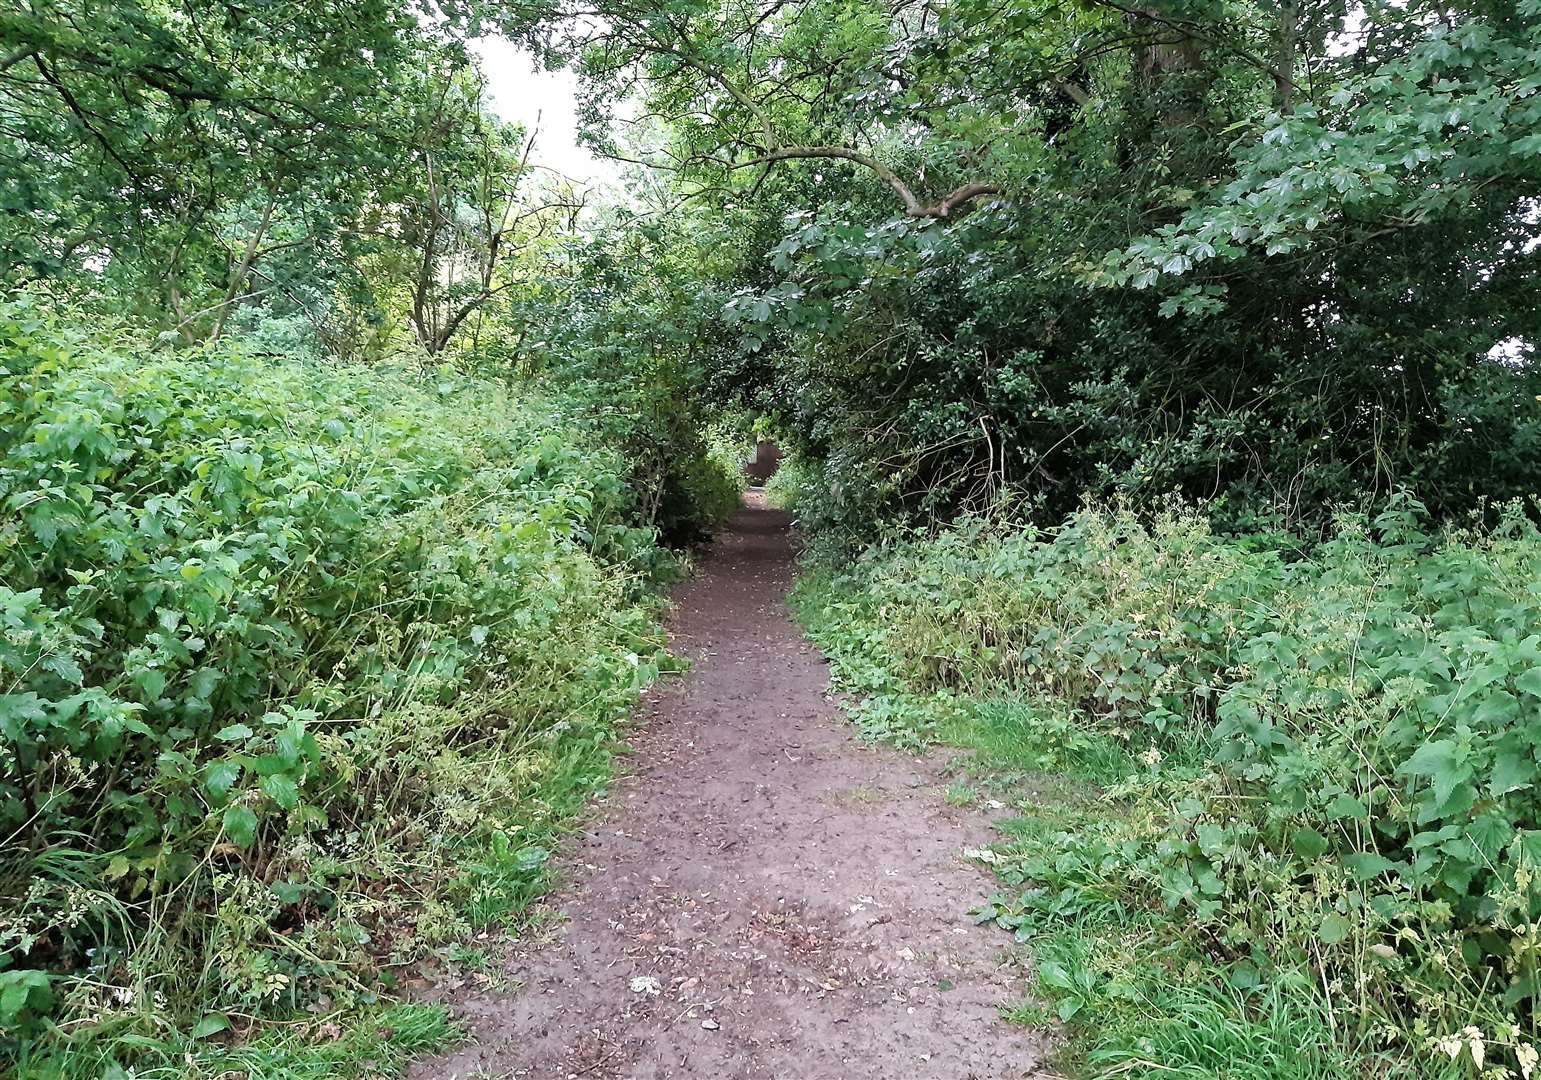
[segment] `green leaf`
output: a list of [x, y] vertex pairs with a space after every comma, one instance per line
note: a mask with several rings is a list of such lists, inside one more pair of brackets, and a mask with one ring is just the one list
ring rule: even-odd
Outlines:
[[1351, 925], [1348, 919], [1342, 915], [1335, 912], [1330, 912], [1323, 918], [1319, 930], [1319, 936], [1322, 942], [1329, 945], [1338, 944], [1347, 938], [1351, 930]]
[[550, 851], [544, 848], [532, 846], [522, 849], [515, 858], [515, 870], [521, 872], [530, 872], [538, 869], [546, 863], [550, 856]]
[[1464, 752], [1454, 740], [1444, 739], [1424, 743], [1398, 770], [1405, 775], [1429, 777], [1433, 784], [1435, 803], [1444, 804], [1457, 786], [1469, 777], [1469, 771], [1464, 768]]
[[1534, 780], [1537, 770], [1534, 763], [1518, 753], [1508, 752], [1497, 755], [1489, 788], [1492, 798], [1498, 798], [1508, 793], [1530, 787]]
[[1042, 984], [1053, 989], [1064, 990], [1070, 990], [1074, 988], [1074, 983], [1070, 974], [1064, 966], [1056, 962], [1050, 961], [1045, 961], [1039, 964], [1038, 972], [1039, 978]]
[[1261, 976], [1256, 966], [1245, 961], [1239, 961], [1232, 968], [1229, 974], [1228, 980], [1231, 986], [1237, 989], [1248, 990], [1257, 988], [1261, 983]]
[[1321, 857], [1328, 850], [1329, 842], [1324, 835], [1313, 829], [1303, 827], [1296, 830], [1291, 837], [1291, 845], [1296, 853], [1309, 860], [1314, 860]]
[[250, 727], [243, 723], [236, 723], [227, 726], [216, 733], [215, 737], [223, 741], [236, 741], [250, 738], [254, 733]]
[[240, 777], [242, 768], [239, 763], [227, 760], [211, 762], [204, 770], [204, 786], [211, 795], [224, 796]]
[[231, 1025], [228, 1017], [220, 1013], [212, 1013], [205, 1016], [195, 1024], [190, 1033], [193, 1039], [200, 1039], [229, 1029]]
[[1343, 860], [1345, 866], [1357, 881], [1363, 882], [1379, 876], [1396, 868], [1397, 864], [1379, 854], [1366, 852], [1347, 855]]
[[26, 727], [31, 723], [44, 719], [46, 715], [41, 699], [34, 693], [0, 695], [0, 734], [14, 741], [20, 742], [25, 740]]
[[1362, 801], [1347, 794], [1340, 792], [1331, 802], [1326, 809], [1327, 817], [1334, 822], [1347, 819], [1358, 820], [1364, 820], [1368, 815], [1367, 807]]
[[190, 688], [194, 697], [206, 701], [211, 697], [222, 677], [220, 672], [211, 668], [202, 668], [194, 673], [190, 681]]
[[0, 971], [0, 1018], [14, 1024], [26, 1010], [36, 1014], [46, 1012], [52, 1008], [55, 998], [48, 973], [34, 969]]
[[307, 891], [307, 885], [285, 880], [272, 882], [270, 889], [275, 897], [282, 903], [288, 905], [298, 904], [304, 897]]
[[158, 669], [147, 668], [138, 672], [134, 678], [148, 699], [153, 701], [159, 698], [164, 691], [167, 681], [166, 675]]
[[299, 803], [299, 789], [291, 775], [286, 773], [277, 773], [262, 777], [259, 787], [282, 808], [290, 811]]
[[223, 826], [225, 834], [232, 842], [241, 847], [249, 847], [255, 840], [258, 820], [254, 812], [247, 806], [236, 804], [226, 808], [223, 815]]
[[1541, 667], [1532, 667], [1515, 678], [1514, 683], [1516, 688], [1523, 692], [1536, 697], [1541, 697]]
[[1456, 758], [1457, 746], [1451, 739], [1432, 741], [1422, 744], [1400, 768], [1399, 773], [1415, 776], [1433, 776], [1451, 768]]

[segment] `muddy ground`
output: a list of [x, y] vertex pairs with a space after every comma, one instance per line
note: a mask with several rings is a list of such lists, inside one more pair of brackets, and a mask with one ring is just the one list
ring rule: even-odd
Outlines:
[[1009, 936], [972, 925], [966, 914], [993, 890], [989, 877], [959, 857], [963, 848], [992, 838], [985, 814], [944, 804], [938, 761], [860, 745], [828, 695], [827, 664], [793, 624], [783, 599], [794, 574], [788, 520], [753, 493], [680, 593], [671, 625], [674, 647], [696, 661], [691, 673], [655, 688], [640, 714], [628, 767], [570, 852], [565, 887], [548, 899], [549, 929], [511, 944], [496, 989], [448, 995], [475, 1040], [457, 1053], [418, 1064], [415, 1080], [610, 1078], [643, 1080], [1009, 1080], [1036, 1075], [1044, 1040], [999, 1018], [998, 1009], [1019, 1001], [1027, 979]]

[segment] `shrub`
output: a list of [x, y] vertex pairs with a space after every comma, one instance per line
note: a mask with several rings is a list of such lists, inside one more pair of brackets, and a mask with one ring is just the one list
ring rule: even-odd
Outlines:
[[744, 465], [748, 450], [726, 430], [711, 427], [705, 434], [694, 439], [682, 440], [678, 448], [680, 456], [669, 464], [659, 518], [666, 533], [688, 539], [696, 539], [709, 534], [730, 517], [740, 505], [747, 483]]
[[1007, 881], [1035, 886], [987, 914], [1012, 926], [1049, 925], [1083, 903], [1169, 913], [1166, 927], [1202, 953], [1218, 987], [1306, 986], [1343, 1041], [1369, 1047], [1390, 1040], [1411, 1054], [1524, 1065], [1535, 1035], [1541, 895], [1541, 726], [1533, 722], [1541, 697], [1541, 531], [1515, 506], [1492, 531], [1427, 531], [1420, 506], [1405, 497], [1372, 522], [1346, 516], [1328, 541], [1305, 554], [1273, 541], [1215, 536], [1199, 514], [1175, 512], [1146, 521], [1122, 510], [1087, 510], [1048, 535], [971, 525], [930, 540], [873, 549], [848, 572], [822, 577], [836, 598], [826, 603], [805, 586], [803, 611], [848, 685], [885, 696], [924, 691], [974, 699], [1024, 698], [1046, 715], [1069, 715], [1096, 745], [1122, 745], [1125, 765], [1109, 773], [1105, 811], [1026, 836], [1001, 866]]
[[515, 396], [444, 371], [425, 379], [394, 370], [338, 370], [221, 347], [177, 354], [150, 351], [141, 340], [69, 333], [23, 302], [0, 308], [0, 745], [0, 1017], [13, 1055], [40, 1031], [120, 1030], [137, 1015], [161, 1034], [210, 1014], [247, 1016], [374, 1000], [380, 962], [401, 962], [525, 903], [544, 879], [548, 837], [600, 779], [615, 723], [656, 672], [662, 653], [646, 580], [661, 567], [654, 529], [638, 527], [622, 464], [561, 401]]

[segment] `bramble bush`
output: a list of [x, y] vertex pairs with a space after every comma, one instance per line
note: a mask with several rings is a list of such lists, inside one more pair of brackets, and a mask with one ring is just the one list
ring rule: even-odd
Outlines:
[[[1536, 1064], [1541, 918], [1541, 723], [1541, 532], [1517, 505], [1502, 509], [1496, 528], [1430, 530], [1420, 505], [1404, 495], [1373, 520], [1345, 515], [1325, 542], [1301, 551], [1281, 537], [1214, 535], [1201, 514], [1176, 511], [1151, 519], [1118, 509], [1087, 509], [1046, 534], [969, 522], [937, 538], [873, 548], [846, 571], [817, 571], [800, 590], [802, 611], [845, 685], [871, 695], [855, 718], [879, 717], [875, 733], [912, 741], [958, 737], [960, 708], [991, 738], [1015, 737], [1014, 761], [1087, 776], [1102, 785], [1101, 805], [1051, 812], [1037, 806], [994, 865], [1010, 889], [979, 914], [1037, 942], [1043, 986], [1068, 1020], [1090, 1005], [1103, 1014], [1087, 1033], [1093, 1062], [1114, 1071], [1140, 1061], [1192, 1067], [1191, 1048], [1152, 1036], [1152, 995], [1175, 984], [1251, 1016], [1266, 1000], [1315, 1013], [1338, 1058], [1421, 1075], [1466, 1075], [1501, 1066], [1528, 1077]], [[1067, 926], [1094, 927], [1099, 946], [1057, 935]], [[1123, 1007], [1146, 1017], [1119, 1028], [1106, 1015]]]
[[390, 982], [388, 969], [462, 937], [470, 925], [515, 913], [541, 888], [551, 836], [601, 781], [618, 720], [665, 662], [652, 588], [672, 563], [638, 513], [622, 454], [607, 449], [580, 409], [446, 372], [340, 368], [219, 346], [169, 353], [128, 332], [80, 334], [21, 300], [0, 306], [0, 893], [0, 1057], [45, 1076], [58, 1046], [101, 1050], [54, 1067], [65, 1075], [93, 1075], [115, 1056], [177, 1062], [191, 1044], [252, 1034], [261, 1017], [369, 1004]]

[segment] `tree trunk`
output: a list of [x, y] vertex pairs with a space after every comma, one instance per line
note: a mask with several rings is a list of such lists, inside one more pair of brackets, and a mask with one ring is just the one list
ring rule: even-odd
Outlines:
[[249, 239], [240, 261], [233, 272], [224, 297], [217, 309], [214, 325], [209, 336], [209, 341], [216, 341], [221, 337], [228, 313], [238, 297], [239, 292], [248, 277], [257, 252], [269, 226], [278, 201], [276, 189], [271, 195], [258, 226]]

